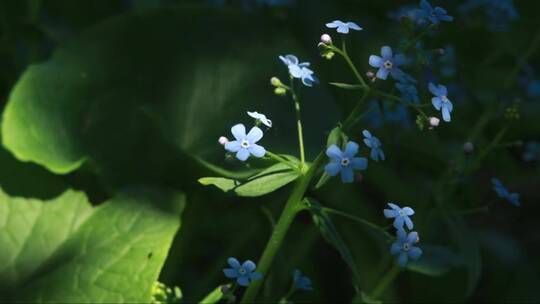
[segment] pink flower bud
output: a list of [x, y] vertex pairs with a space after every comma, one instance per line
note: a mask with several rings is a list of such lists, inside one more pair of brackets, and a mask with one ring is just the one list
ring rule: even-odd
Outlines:
[[229, 142], [228, 138], [224, 137], [225, 136], [221, 136], [218, 140], [219, 144], [224, 145]]
[[429, 128], [432, 129], [433, 129], [433, 128], [438, 126], [440, 122], [440, 119], [435, 117], [430, 117], [429, 120], [429, 126], [430, 124]]
[[320, 40], [322, 43], [327, 44], [332, 44], [332, 40], [331, 36], [327, 34], [323, 34], [322, 36], [321, 34]]

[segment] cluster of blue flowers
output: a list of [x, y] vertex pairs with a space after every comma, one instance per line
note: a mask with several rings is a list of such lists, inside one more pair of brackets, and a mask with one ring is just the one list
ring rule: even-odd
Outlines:
[[396, 233], [397, 237], [395, 242], [391, 246], [390, 251], [392, 255], [398, 255], [397, 259], [400, 266], [405, 267], [409, 259], [415, 260], [419, 259], [422, 254], [422, 251], [419, 247], [415, 246], [419, 241], [419, 237], [417, 231], [412, 231], [407, 234], [404, 225], [410, 230], [412, 230], [414, 226], [410, 216], [414, 215], [414, 210], [409, 207], [400, 208], [398, 205], [392, 203], [388, 203], [388, 206], [392, 209], [384, 209], [383, 213], [386, 218], [394, 218], [393, 226], [396, 228]]

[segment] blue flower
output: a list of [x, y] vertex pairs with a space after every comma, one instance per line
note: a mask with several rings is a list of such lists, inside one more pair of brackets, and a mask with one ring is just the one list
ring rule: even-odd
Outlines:
[[265, 116], [264, 114], [256, 112], [257, 111], [251, 112], [247, 111], [247, 114], [251, 117], [255, 119], [269, 128], [273, 127], [272, 126], [272, 121]]
[[381, 57], [372, 54], [369, 58], [369, 63], [372, 67], [380, 69], [376, 72], [376, 77], [383, 80], [386, 80], [389, 74], [393, 79], [400, 80], [404, 78], [404, 72], [397, 67], [403, 65], [406, 60], [405, 56], [402, 54], [398, 54], [394, 56], [392, 50], [389, 46], [383, 46], [381, 49]]
[[248, 159], [250, 155], [252, 155], [259, 158], [264, 156], [266, 152], [265, 148], [261, 146], [256, 144], [263, 136], [263, 131], [259, 128], [255, 126], [251, 129], [246, 136], [245, 127], [243, 124], [237, 124], [231, 128], [231, 132], [236, 140], [225, 143], [225, 149], [231, 152], [236, 153], [236, 158], [240, 160], [240, 161], [244, 161]]
[[395, 87], [400, 91], [402, 95], [402, 99], [407, 102], [412, 103], [418, 104], [419, 103], [419, 99], [417, 90], [415, 85], [411, 84], [401, 83], [396, 83]]
[[422, 250], [419, 248], [413, 245], [419, 241], [418, 233], [414, 231], [408, 234], [402, 229], [397, 230], [397, 240], [391, 246], [390, 251], [392, 255], [398, 255], [398, 262], [400, 266], [405, 267], [409, 259], [418, 260], [422, 254]]
[[371, 150], [370, 156], [373, 160], [377, 161], [381, 160], [385, 160], [385, 156], [384, 153], [380, 147], [382, 145], [379, 139], [371, 134], [368, 130], [363, 130], [362, 134], [365, 136], [364, 141], [364, 142]]
[[279, 59], [288, 67], [290, 75], [295, 78], [301, 79], [303, 84], [310, 87], [314, 85], [314, 84], [318, 84], [318, 80], [313, 74], [315, 73], [309, 68], [310, 64], [309, 62], [300, 63], [297, 57], [291, 54], [284, 56], [279, 56]]
[[339, 20], [334, 21], [326, 24], [327, 29], [328, 28], [337, 28], [337, 32], [345, 34], [349, 33], [349, 30], [355, 30], [359, 31], [363, 29], [355, 23], [353, 22], [343, 22]]
[[228, 258], [228, 263], [231, 268], [226, 268], [222, 270], [227, 278], [236, 279], [237, 283], [242, 286], [248, 286], [251, 281], [256, 280], [262, 280], [262, 273], [254, 271], [256, 267], [255, 263], [249, 260], [246, 261], [241, 265], [238, 260], [233, 257]]
[[300, 270], [296, 269], [293, 273], [293, 284], [296, 289], [302, 290], [309, 291], [313, 290], [312, 286], [311, 278], [310, 280], [307, 276], [303, 276]]
[[422, 19], [426, 19], [428, 20], [433, 24], [438, 24], [442, 21], [450, 22], [454, 19], [452, 18], [454, 17], [447, 15], [447, 11], [444, 8], [438, 7], [433, 8], [428, 1], [424, 0], [421, 0], [420, 5], [419, 15]]
[[325, 166], [325, 171], [331, 176], [335, 176], [341, 172], [341, 178], [342, 182], [347, 183], [352, 183], [354, 179], [353, 172], [354, 169], [359, 170], [366, 170], [368, 162], [366, 158], [360, 157], [354, 157], [358, 152], [359, 147], [357, 143], [350, 141], [346, 145], [345, 149], [343, 152], [335, 145], [331, 145], [326, 151], [326, 155], [330, 158], [330, 162]]
[[414, 211], [412, 208], [408, 207], [401, 208], [395, 204], [389, 202], [388, 205], [391, 209], [385, 209], [383, 210], [385, 218], [394, 218], [394, 222], [393, 224], [395, 228], [399, 230], [403, 228], [404, 223], [409, 230], [413, 229], [413, 223], [409, 216], [414, 215]]
[[451, 101], [447, 97], [447, 89], [445, 86], [441, 85], [436, 86], [436, 85], [430, 82], [429, 87], [430, 92], [436, 96], [432, 98], [432, 103], [436, 110], [441, 111], [442, 113], [443, 120], [447, 122], [451, 122], [451, 117], [450, 113], [451, 113], [453, 109], [453, 105]]
[[496, 192], [499, 197], [507, 200], [511, 203], [516, 206], [520, 206], [519, 197], [520, 197], [518, 193], [510, 193], [503, 185], [501, 181], [495, 178], [490, 179], [492, 182], [494, 191]]
[[540, 155], [540, 143], [539, 143], [535, 141], [529, 141], [525, 146], [525, 150], [523, 153], [522, 157], [524, 161], [529, 162], [537, 160], [539, 155]]

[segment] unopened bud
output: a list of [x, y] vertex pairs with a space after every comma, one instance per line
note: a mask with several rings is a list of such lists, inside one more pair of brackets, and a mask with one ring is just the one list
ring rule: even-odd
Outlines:
[[276, 89], [275, 87], [274, 93], [277, 95], [282, 96], [286, 95], [286, 91], [287, 92], [285, 88], [281, 87], [277, 87]]
[[221, 136], [218, 140], [219, 144], [224, 145], [229, 142], [228, 138], [224, 137], [225, 136]]
[[465, 142], [463, 146], [463, 149], [466, 154], [472, 154], [474, 151], [474, 144], [471, 142]]
[[279, 78], [275, 77], [272, 77], [270, 80], [271, 85], [275, 87], [279, 87], [283, 84], [282, 83]]
[[440, 122], [440, 119], [435, 117], [430, 117], [428, 121], [429, 121], [429, 128], [432, 129], [438, 126]]
[[331, 36], [327, 34], [322, 34], [324, 35], [321, 35], [320, 39], [321, 43], [328, 44], [326, 45], [332, 44], [332, 40]]
[[366, 76], [370, 79], [374, 78], [375, 76], [375, 75], [372, 71], [368, 71], [367, 73], [366, 71]]

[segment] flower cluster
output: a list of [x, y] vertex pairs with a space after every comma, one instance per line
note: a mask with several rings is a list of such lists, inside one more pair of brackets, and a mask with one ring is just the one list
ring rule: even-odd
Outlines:
[[397, 205], [389, 202], [388, 205], [391, 209], [384, 209], [383, 213], [386, 218], [393, 218], [394, 220], [393, 225], [396, 230], [397, 239], [391, 246], [390, 251], [392, 255], [398, 255], [398, 262], [400, 266], [405, 267], [409, 259], [415, 260], [419, 259], [422, 254], [422, 250], [414, 245], [419, 242], [419, 237], [417, 231], [412, 231], [407, 234], [404, 225], [410, 230], [412, 230], [414, 226], [410, 216], [414, 215], [414, 210], [409, 207], [402, 208]]

